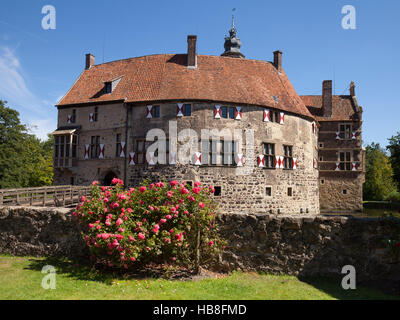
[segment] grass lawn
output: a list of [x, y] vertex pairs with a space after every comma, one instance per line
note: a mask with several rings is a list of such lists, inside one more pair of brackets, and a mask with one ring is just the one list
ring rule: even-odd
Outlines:
[[[156, 279], [149, 278], [145, 279], [125, 278], [119, 275], [109, 273], [103, 274], [97, 271], [90, 270], [87, 266], [80, 266], [67, 260], [26, 257], [15, 257], [0, 255], [0, 299], [126, 299], [136, 300], [143, 299], [187, 299], [216, 300], [243, 299], [247, 300], [258, 299], [268, 300], [297, 299], [399, 299], [400, 297], [389, 296], [373, 289], [359, 287], [355, 290], [343, 290], [338, 281], [323, 279], [309, 279], [302, 281], [292, 276], [279, 276], [237, 272], [213, 279], [209, 278], [195, 281], [193, 280], [187, 281]], [[46, 275], [41, 273], [42, 267], [49, 264], [56, 268], [56, 290], [46, 290], [41, 287], [42, 278]]]

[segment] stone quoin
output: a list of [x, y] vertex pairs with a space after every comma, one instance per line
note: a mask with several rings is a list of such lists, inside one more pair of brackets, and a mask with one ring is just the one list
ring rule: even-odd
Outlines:
[[[364, 155], [361, 145], [362, 108], [358, 106], [352, 82], [350, 96], [332, 96], [332, 82], [324, 81], [322, 96], [299, 96], [290, 82], [283, 68], [282, 51], [274, 51], [272, 62], [248, 59], [240, 52], [241, 44], [234, 24], [225, 40], [222, 56], [197, 55], [197, 37], [190, 34], [187, 39], [188, 49], [187, 54], [158, 54], [115, 61], [96, 65], [92, 53], [85, 56], [85, 68], [70, 90], [58, 103], [58, 128], [53, 134], [55, 138], [54, 161], [55, 184], [68, 184], [87, 185], [96, 180], [108, 185], [114, 177], [122, 178], [128, 186], [136, 186], [145, 178], [155, 181], [165, 178], [190, 183], [197, 181], [216, 187], [215, 197], [222, 213], [319, 214], [320, 208], [332, 211], [353, 211], [362, 209], [362, 184], [364, 177]], [[164, 154], [151, 148], [153, 142], [145, 139], [153, 128], [165, 133], [165, 163], [161, 161]], [[182, 157], [182, 149], [188, 150], [186, 163]], [[201, 132], [208, 129], [213, 133], [205, 138]]]

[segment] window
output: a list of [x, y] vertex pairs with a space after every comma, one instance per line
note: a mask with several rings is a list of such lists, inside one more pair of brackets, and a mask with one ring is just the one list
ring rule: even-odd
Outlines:
[[324, 143], [319, 143], [319, 147], [322, 148], [324, 148]]
[[346, 195], [347, 195], [347, 189], [343, 189], [343, 194]]
[[100, 137], [98, 136], [92, 136], [91, 138], [90, 151], [90, 155], [91, 159], [95, 159], [99, 157], [100, 145]]
[[94, 110], [93, 120], [96, 122], [98, 121], [98, 107], [95, 107]]
[[78, 137], [77, 135], [73, 135], [72, 144], [72, 158], [76, 158], [77, 156], [77, 143]]
[[117, 134], [116, 137], [116, 157], [120, 157], [121, 145], [121, 134]]
[[186, 116], [191, 116], [191, 106], [192, 108], [191, 104], [184, 104], [183, 107], [183, 115]]
[[146, 142], [144, 139], [139, 139], [137, 140], [136, 141], [135, 149], [136, 163], [139, 164], [144, 164], [146, 160], [146, 151], [147, 147]]
[[345, 152], [339, 152], [339, 158], [340, 166], [339, 164], [340, 170], [347, 170], [347, 171], [351, 170], [351, 152], [347, 151]]
[[268, 197], [271, 197], [272, 195], [272, 187], [266, 187], [265, 191], [266, 191], [265, 195]]
[[75, 178], [74, 177], [70, 177], [70, 185], [74, 185], [75, 183]]
[[159, 118], [160, 116], [160, 106], [158, 105], [154, 105], [156, 106], [153, 106], [152, 110], [152, 114], [153, 118]]
[[352, 129], [352, 125], [350, 124], [339, 124], [339, 137], [342, 139], [351, 139]]
[[190, 187], [194, 186], [193, 185], [193, 181], [186, 181], [185, 184], [186, 185]]
[[71, 123], [75, 123], [76, 121], [76, 109], [74, 109], [72, 110]]
[[67, 167], [71, 166], [71, 162], [67, 161], [67, 160], [76, 158], [77, 154], [77, 135], [74, 134], [70, 135], [54, 135], [54, 155], [55, 163], [57, 167]]
[[321, 179], [321, 184], [325, 184], [325, 180], [323, 179]]
[[320, 163], [321, 162], [323, 162], [323, 157], [321, 155], [319, 158]]
[[284, 150], [284, 169], [293, 169], [293, 161], [292, 146], [283, 146]]
[[287, 195], [290, 197], [292, 197], [293, 193], [293, 188], [292, 187], [288, 187], [287, 190]]
[[235, 142], [233, 141], [228, 140], [226, 141], [222, 140], [221, 142], [222, 146], [223, 164], [226, 165], [234, 165], [235, 163]]
[[273, 122], [280, 123], [280, 115], [279, 111], [275, 111], [271, 110], [270, 113], [270, 121]]
[[222, 190], [221, 186], [215, 186], [214, 188], [215, 192], [214, 190], [214, 196], [221, 196]]
[[209, 140], [201, 140], [202, 162], [203, 165], [226, 165], [230, 166], [236, 165], [235, 159], [235, 155], [237, 143], [235, 141], [227, 140], [228, 141], [220, 140], [216, 140], [213, 139]]
[[105, 82], [105, 94], [109, 94], [112, 93], [112, 83], [110, 82]]
[[235, 119], [235, 107], [230, 107], [224, 106], [222, 107], [221, 108], [221, 117], [224, 118]]
[[270, 143], [264, 143], [264, 163], [266, 168], [275, 168], [275, 145]]

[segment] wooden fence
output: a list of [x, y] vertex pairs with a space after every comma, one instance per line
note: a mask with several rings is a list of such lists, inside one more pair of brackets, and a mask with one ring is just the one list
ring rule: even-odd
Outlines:
[[82, 196], [86, 196], [90, 194], [91, 186], [50, 186], [48, 187], [14, 189], [0, 189], [0, 206], [47, 206], [60, 207], [73, 206], [78, 204]]

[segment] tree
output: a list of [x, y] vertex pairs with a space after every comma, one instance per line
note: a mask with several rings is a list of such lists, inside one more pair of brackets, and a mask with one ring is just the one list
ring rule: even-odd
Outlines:
[[29, 133], [27, 127], [20, 122], [19, 115], [17, 111], [6, 106], [6, 102], [0, 100], [0, 189], [7, 188], [36, 187], [35, 186], [51, 185], [53, 181], [52, 158], [52, 150], [53, 142], [51, 138], [44, 142], [40, 141], [37, 137]]
[[387, 196], [393, 192], [396, 192], [397, 188], [396, 184], [393, 179], [393, 170], [389, 158], [386, 154], [384, 149], [380, 147], [379, 143], [377, 144], [373, 143], [366, 147], [366, 179], [363, 188], [363, 196], [364, 200], [385, 200]]
[[387, 140], [389, 140], [389, 144], [387, 147], [390, 153], [390, 159], [391, 163], [394, 173], [394, 179], [397, 183], [399, 187], [400, 185], [400, 132], [397, 132], [397, 135], [392, 137]]

